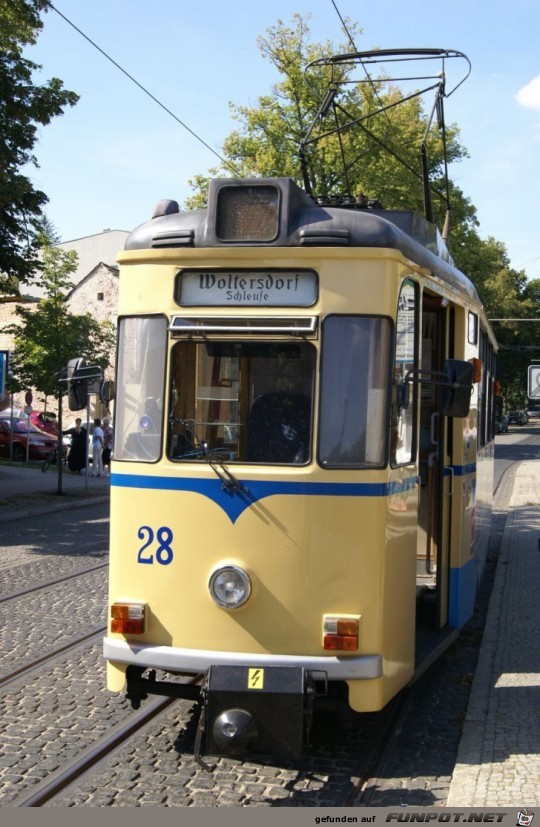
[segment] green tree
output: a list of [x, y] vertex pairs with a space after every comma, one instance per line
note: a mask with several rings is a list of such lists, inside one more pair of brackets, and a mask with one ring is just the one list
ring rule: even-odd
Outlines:
[[538, 346], [539, 324], [525, 320], [540, 318], [540, 289], [538, 283], [528, 282], [525, 272], [512, 268], [505, 245], [491, 236], [482, 240], [474, 228], [468, 231], [460, 242], [456, 264], [473, 280], [499, 343], [497, 378], [501, 381], [507, 407], [516, 408], [526, 407], [527, 372], [529, 363], [540, 357], [540, 350]]
[[[5, 331], [13, 335], [15, 356], [8, 388], [11, 392], [31, 387], [58, 400], [58, 454], [62, 446], [62, 399], [67, 390], [65, 383], [58, 381], [69, 360], [79, 356], [85, 357], [88, 363], [100, 365], [104, 369], [108, 366], [116, 335], [112, 324], [100, 324], [88, 314], [78, 315], [70, 313], [66, 300], [72, 285], [69, 276], [77, 269], [77, 254], [73, 251], [65, 251], [53, 246], [44, 232], [40, 232], [38, 242], [41, 249], [40, 264], [41, 283], [47, 296], [33, 309], [20, 304], [15, 312], [20, 321], [9, 326]], [[62, 494], [62, 463], [58, 463], [58, 494]]]
[[524, 271], [518, 271], [510, 267], [506, 257], [506, 262], [487, 283], [490, 294], [486, 297], [492, 312], [488, 314], [493, 318], [502, 319], [514, 319], [518, 321], [496, 321], [493, 325], [500, 347], [498, 359], [498, 376], [503, 386], [503, 392], [508, 408], [528, 408], [527, 390], [529, 365], [540, 360], [540, 280], [528, 282]]
[[20, 172], [27, 163], [39, 166], [34, 151], [39, 127], [47, 125], [56, 116], [62, 114], [66, 106], [72, 106], [79, 100], [77, 95], [64, 89], [61, 80], [54, 78], [37, 86], [32, 75], [42, 67], [22, 56], [25, 46], [34, 44], [43, 24], [39, 15], [50, 8], [50, 0], [3, 0], [0, 6], [0, 273], [0, 291], [11, 293], [18, 293], [18, 283], [31, 282], [37, 271], [41, 220], [44, 206], [48, 201], [46, 194], [34, 187], [30, 179]]
[[[327, 70], [305, 73], [305, 67], [312, 61], [350, 48], [348, 44], [336, 50], [331, 43], [315, 44], [310, 42], [309, 16], [304, 18], [297, 14], [289, 27], [280, 20], [257, 40], [262, 57], [272, 63], [280, 78], [269, 94], [262, 96], [254, 106], [229, 105], [240, 126], [225, 138], [221, 152], [228, 164], [208, 170], [211, 176], [231, 176], [231, 167], [239, 177], [286, 176], [303, 185], [299, 148], [326, 94], [329, 76]], [[412, 209], [423, 213], [423, 189], [420, 177], [420, 149], [426, 133], [435, 220], [440, 228], [444, 224], [447, 205], [441, 195], [445, 195], [443, 144], [436, 128], [429, 128], [420, 98], [412, 98], [392, 108], [390, 112], [366, 121], [366, 128], [351, 129], [341, 137], [330, 135], [308, 151], [310, 170], [316, 193], [361, 193], [379, 200], [388, 209]], [[483, 247], [477, 231], [478, 221], [475, 207], [454, 182], [449, 181], [451, 212], [449, 248], [457, 266], [467, 273], [471, 257]], [[402, 100], [404, 96], [401, 88], [382, 79], [367, 83], [350, 85], [342, 104], [352, 120]], [[447, 163], [458, 162], [468, 154], [460, 143], [458, 127], [453, 124], [446, 128]], [[195, 194], [186, 200], [186, 207], [192, 209], [204, 207], [207, 199], [208, 176], [196, 175], [190, 182]], [[335, 125], [330, 112], [324, 126], [329, 130]], [[360, 30], [356, 24], [349, 29], [355, 36]]]
[[[309, 17], [296, 14], [290, 27], [279, 21], [257, 40], [262, 57], [272, 63], [280, 78], [269, 94], [262, 96], [254, 106], [229, 105], [240, 127], [224, 139], [222, 154], [228, 163], [209, 171], [211, 175], [230, 175], [233, 167], [239, 177], [286, 176], [303, 185], [299, 148], [326, 94], [330, 71], [327, 67], [305, 73], [305, 67], [313, 60], [351, 49], [348, 44], [336, 50], [330, 42], [315, 44], [310, 41]], [[351, 129], [340, 136], [329, 134], [313, 147], [307, 146], [308, 161], [315, 194], [340, 193], [363, 194], [379, 200], [388, 208], [406, 207], [423, 211], [423, 194], [420, 179], [420, 147], [428, 124], [419, 97], [392, 108], [391, 113], [367, 121], [364, 128]], [[400, 88], [382, 79], [367, 83], [351, 83], [339, 103], [352, 120], [373, 113], [382, 106], [394, 104], [403, 97]], [[436, 129], [428, 130], [430, 172], [436, 189], [442, 189], [443, 162], [442, 145]], [[187, 208], [198, 208], [206, 203], [207, 176], [198, 175], [190, 182], [196, 193], [186, 201]], [[451, 126], [446, 129], [449, 162], [467, 156], [460, 143], [457, 127]], [[330, 108], [322, 129], [329, 132], [335, 125], [333, 112]], [[470, 220], [472, 208], [465, 204], [457, 214], [461, 219]], [[360, 30], [355, 24], [348, 29], [356, 35]], [[444, 207], [438, 202], [438, 213], [444, 217]], [[462, 195], [455, 187], [455, 201]], [[407, 163], [404, 167], [397, 156]], [[390, 147], [390, 154], [382, 145]]]

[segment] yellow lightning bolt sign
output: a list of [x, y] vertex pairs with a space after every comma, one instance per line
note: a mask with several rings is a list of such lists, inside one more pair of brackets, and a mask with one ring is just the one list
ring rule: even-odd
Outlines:
[[248, 668], [248, 689], [263, 689], [264, 683], [264, 669]]

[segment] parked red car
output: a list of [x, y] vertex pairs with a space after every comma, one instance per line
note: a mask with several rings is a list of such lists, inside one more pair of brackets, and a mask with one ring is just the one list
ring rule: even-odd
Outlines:
[[25, 461], [27, 454], [27, 439], [29, 439], [29, 460], [42, 460], [46, 458], [57, 443], [57, 438], [37, 428], [26, 420], [18, 419], [13, 419], [13, 433], [11, 429], [11, 419], [0, 418], [0, 457], [9, 459], [11, 438], [13, 440], [12, 457], [14, 461]]
[[32, 411], [30, 418], [31, 423], [41, 430], [54, 435], [58, 435], [58, 426], [56, 414], [47, 412]]

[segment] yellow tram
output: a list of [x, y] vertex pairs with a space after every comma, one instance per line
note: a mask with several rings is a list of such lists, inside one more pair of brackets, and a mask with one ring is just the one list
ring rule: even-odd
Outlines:
[[319, 204], [289, 179], [212, 180], [206, 210], [181, 212], [175, 202], [161, 202], [152, 220], [132, 232], [121, 255], [114, 445], [111, 480], [109, 627], [104, 643], [110, 690], [126, 689], [135, 707], [150, 693], [203, 699], [206, 752], [227, 754], [301, 750], [314, 698], [345, 686], [349, 705], [357, 712], [379, 710], [444, 649], [471, 615], [486, 554], [493, 479], [495, 343], [473, 284], [454, 267], [434, 226], [412, 213]]

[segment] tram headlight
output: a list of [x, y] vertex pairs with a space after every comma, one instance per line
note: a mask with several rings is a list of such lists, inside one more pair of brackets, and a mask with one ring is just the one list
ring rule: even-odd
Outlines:
[[231, 565], [222, 567], [212, 573], [209, 583], [209, 590], [212, 598], [218, 606], [225, 608], [232, 609], [237, 608], [245, 604], [249, 598], [251, 593], [251, 582], [247, 572], [236, 566]]

